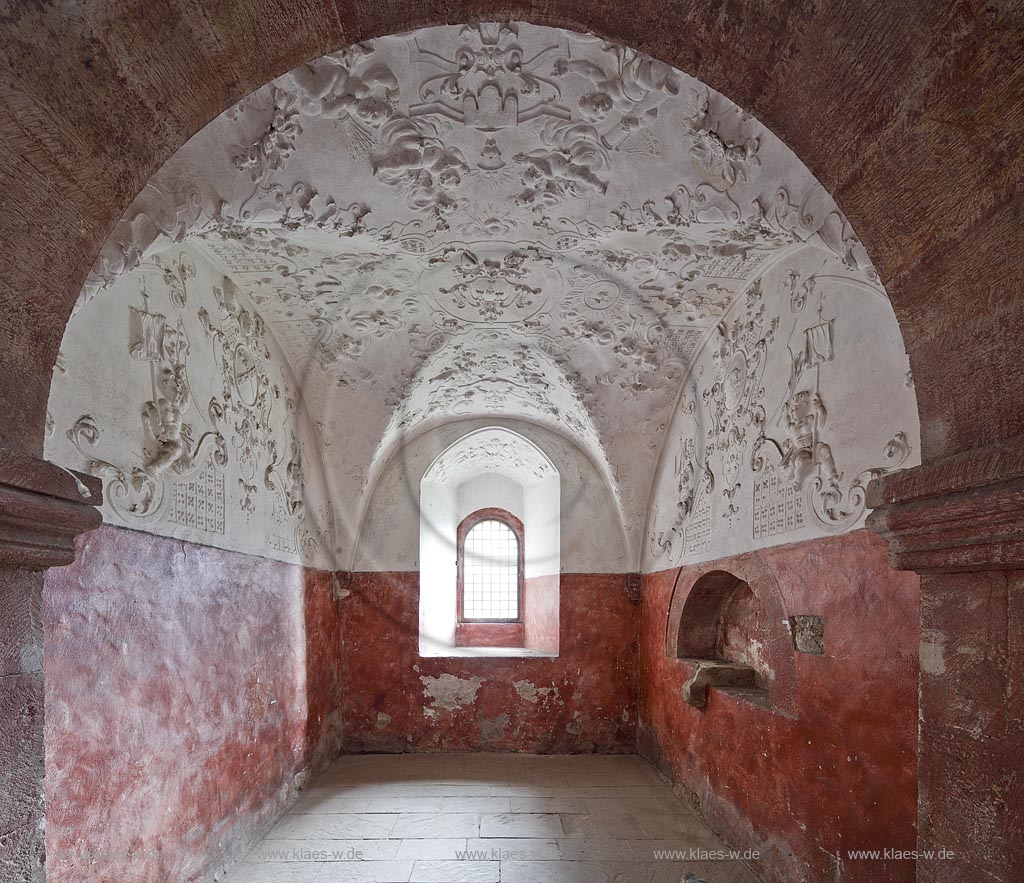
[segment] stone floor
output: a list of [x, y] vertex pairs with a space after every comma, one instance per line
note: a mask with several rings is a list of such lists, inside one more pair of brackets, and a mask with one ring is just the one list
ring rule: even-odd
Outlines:
[[[442, 755], [357, 756], [341, 758], [248, 855], [228, 879], [230, 883], [535, 883], [754, 883], [756, 879], [741, 862], [730, 858], [723, 843], [679, 801], [650, 765], [636, 757], [502, 755]], [[665, 850], [685, 853], [666, 858]]]

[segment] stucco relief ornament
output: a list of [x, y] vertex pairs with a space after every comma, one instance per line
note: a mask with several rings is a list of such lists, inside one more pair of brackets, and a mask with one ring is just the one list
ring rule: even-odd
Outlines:
[[[301, 519], [305, 511], [305, 501], [304, 497], [305, 479], [301, 447], [294, 434], [288, 442], [289, 454], [287, 461], [279, 454], [276, 442], [271, 438], [267, 444], [269, 463], [264, 471], [264, 486], [269, 490], [278, 494], [284, 511], [296, 519]], [[289, 400], [287, 410], [292, 420], [296, 418], [297, 409], [295, 403]]]
[[712, 382], [702, 393], [710, 423], [708, 430], [708, 443], [722, 455], [724, 485], [721, 492], [727, 503], [723, 517], [731, 517], [739, 511], [734, 502], [740, 485], [739, 476], [750, 431], [760, 433], [766, 419], [764, 404], [765, 391], [762, 382], [768, 359], [768, 347], [774, 339], [779, 325], [778, 317], [767, 320], [765, 306], [761, 301], [761, 282], [757, 279], [747, 292], [744, 313], [730, 322], [723, 322], [717, 327], [718, 345], [712, 352], [714, 371]]
[[[697, 506], [699, 497], [713, 495], [716, 484], [715, 475], [711, 468], [710, 449], [705, 448], [703, 464], [698, 458], [698, 443], [696, 435], [684, 435], [677, 439], [672, 465], [672, 479], [675, 491], [667, 526], [662, 526], [664, 514], [660, 503], [656, 503], [652, 509], [652, 527], [647, 536], [650, 553], [655, 559], [665, 556], [676, 557], [683, 552], [686, 528]], [[681, 416], [693, 418], [697, 409], [696, 400], [684, 395], [676, 412]]]
[[569, 198], [584, 198], [605, 193], [608, 187], [611, 163], [607, 148], [601, 143], [597, 130], [591, 125], [580, 122], [551, 120], [541, 129], [540, 136], [543, 147], [514, 155], [513, 160], [520, 169], [523, 188], [513, 199], [518, 206], [540, 212]]
[[758, 197], [753, 208], [767, 225], [789, 234], [799, 241], [814, 244], [836, 254], [849, 269], [862, 272], [869, 280], [878, 281], [877, 273], [849, 222], [835, 205], [831, 198], [819, 183], [813, 181], [804, 196], [795, 198], [786, 187], [779, 187], [772, 197]]
[[424, 477], [428, 480], [443, 483], [460, 481], [465, 477], [499, 467], [511, 469], [523, 480], [538, 481], [558, 474], [540, 452], [518, 441], [485, 431], [468, 439], [453, 453], [436, 461]]
[[[659, 107], [665, 100], [679, 95], [682, 84], [678, 73], [670, 66], [638, 51], [614, 44], [604, 43], [600, 62], [583, 58], [559, 57], [554, 62], [552, 73], [559, 78], [576, 75], [589, 81], [591, 87], [578, 101], [581, 117], [595, 125], [611, 123], [600, 139], [605, 146], [616, 151], [639, 143], [630, 136], [655, 124]], [[591, 49], [592, 40], [577, 40], [585, 49]]]
[[787, 270], [782, 286], [789, 291], [789, 299], [792, 312], [798, 316], [803, 311], [809, 299], [813, 297], [815, 291], [816, 277], [812, 275], [802, 282], [798, 273], [792, 270]]
[[523, 249], [513, 248], [503, 255], [494, 257], [480, 256], [468, 248], [448, 247], [428, 261], [433, 266], [447, 264], [455, 280], [450, 286], [439, 285], [438, 290], [449, 299], [452, 306], [461, 311], [472, 310], [480, 321], [491, 322], [502, 319], [509, 308], [519, 311], [529, 311], [541, 293], [541, 287], [529, 284], [531, 266], [528, 260], [539, 261], [551, 265], [551, 258], [533, 249], [532, 255]]
[[[829, 440], [827, 430], [828, 412], [822, 390], [822, 371], [835, 357], [834, 319], [824, 317], [824, 295], [819, 295], [817, 320], [803, 330], [801, 347], [790, 351], [791, 369], [787, 395], [775, 424], [785, 433], [780, 440], [762, 432], [752, 449], [751, 466], [755, 474], [771, 468], [781, 471], [792, 488], [805, 492], [815, 519], [824, 528], [837, 531], [848, 529], [865, 513], [867, 482], [900, 467], [910, 457], [911, 449], [905, 433], [900, 432], [888, 442], [882, 454], [888, 465], [861, 471], [846, 484], [833, 452], [834, 439]], [[800, 312], [815, 289], [815, 279], [812, 275], [801, 285], [797, 274], [790, 272], [782, 284], [789, 290], [794, 311]]]
[[162, 268], [164, 281], [168, 288], [171, 303], [181, 310], [186, 306], [187, 298], [187, 285], [190, 280], [195, 278], [196, 270], [193, 260], [187, 253], [181, 253], [169, 262], [157, 258], [155, 263]]
[[[163, 475], [168, 472], [185, 477], [211, 456], [217, 465], [226, 466], [227, 454], [224, 439], [217, 426], [221, 413], [215, 402], [211, 402], [208, 418], [213, 428], [195, 440], [191, 424], [184, 421], [191, 401], [186, 361], [191, 349], [181, 319], [170, 327], [165, 316], [150, 311], [148, 295], [143, 287], [141, 308], [130, 307], [128, 351], [132, 358], [149, 366], [153, 394], [142, 406], [143, 449], [140, 466], [122, 467], [92, 455], [100, 439], [100, 429], [91, 415], [81, 415], [66, 435], [87, 462], [87, 471], [104, 479], [106, 501], [122, 516], [149, 518], [157, 516], [164, 498]], [[172, 300], [184, 299], [171, 292]]]
[[325, 196], [307, 185], [300, 183], [293, 188], [289, 198], [283, 200], [283, 212], [278, 222], [281, 227], [293, 230], [304, 228], [313, 228], [330, 231], [344, 237], [352, 237], [367, 231], [366, 219], [372, 209], [365, 203], [358, 201], [351, 202], [346, 205], [339, 205], [334, 197]]
[[436, 230], [448, 230], [448, 219], [460, 205], [459, 191], [471, 168], [460, 148], [446, 145], [437, 127], [425, 119], [415, 120], [405, 115], [396, 115], [384, 125], [381, 134], [381, 148], [371, 156], [371, 170], [378, 180], [404, 193], [410, 208], [428, 213], [435, 219]]
[[265, 454], [272, 439], [270, 416], [274, 402], [279, 396], [279, 390], [271, 381], [266, 366], [272, 358], [266, 343], [266, 329], [260, 317], [239, 303], [234, 284], [226, 277], [222, 286], [214, 286], [213, 291], [219, 307], [219, 321], [215, 324], [205, 309], [200, 309], [199, 316], [220, 364], [221, 396], [213, 401], [225, 421], [232, 429], [231, 441], [242, 476], [250, 484], [256, 476], [261, 455]]
[[[678, 256], [687, 248], [706, 257], [726, 257], [724, 250], [739, 248], [736, 242], [723, 242], [717, 245], [696, 242], [688, 231], [696, 223], [707, 223], [741, 225], [743, 213], [739, 205], [725, 189], [719, 189], [708, 183], [690, 184], [681, 182], [659, 199], [648, 199], [635, 206], [627, 201], [611, 211], [614, 228], [629, 232], [657, 232], [670, 235], [678, 233], [667, 245], [672, 245]], [[749, 243], [744, 250], [751, 250]]]
[[[651, 554], [655, 559], [667, 555], [672, 559], [674, 550], [680, 554], [683, 550], [687, 525], [693, 515], [700, 497], [708, 497], [715, 492], [715, 477], [710, 465], [710, 460], [706, 458], [701, 468], [696, 458], [696, 443], [693, 438], [683, 439], [673, 461], [673, 476], [676, 486], [676, 500], [670, 523], [666, 528], [652, 530], [649, 537]], [[653, 521], [657, 525], [661, 519], [660, 506], [654, 506]]]
[[[195, 441], [191, 425], [184, 420], [192, 397], [185, 363], [191, 348], [180, 319], [176, 328], [165, 328], [160, 336], [160, 346], [156, 348], [133, 339], [130, 350], [134, 358], [151, 363], [154, 393], [152, 399], [144, 403], [142, 413], [147, 439], [143, 470], [154, 478], [169, 470], [180, 476], [189, 474], [195, 467], [205, 461], [208, 452], [212, 451], [217, 465], [226, 465], [227, 457], [224, 439], [217, 427], [220, 416], [219, 408], [211, 402], [209, 420], [213, 428]], [[133, 310], [133, 317], [142, 320], [141, 327], [146, 328], [144, 311]]]
[[375, 51], [371, 44], [361, 43], [301, 65], [284, 77], [282, 82], [290, 82], [294, 89], [297, 107], [305, 115], [330, 119], [351, 120], [357, 124], [377, 128], [394, 114], [400, 90], [399, 83], [393, 71], [375, 58]]
[[826, 446], [822, 453], [819, 469], [813, 480], [811, 497], [814, 514], [819, 523], [828, 529], [838, 531], [847, 529], [855, 524], [866, 510], [866, 490], [870, 482], [900, 468], [910, 457], [912, 450], [905, 433], [899, 431], [886, 445], [882, 453], [887, 465], [863, 470], [855, 476], [845, 489], [842, 484], [844, 474], [838, 471], [831, 457], [831, 448]]
[[181, 199], [167, 186], [150, 181], [143, 189], [107, 240], [87, 277], [76, 305], [76, 310], [86, 303], [101, 290], [111, 285], [120, 276], [136, 268], [147, 254], [159, 247], [165, 248], [182, 241], [200, 226], [204, 202], [198, 191], [190, 191]]
[[519, 41], [519, 25], [507, 22], [491, 22], [463, 27], [460, 32], [461, 41], [451, 57], [421, 46], [418, 38], [414, 38], [414, 60], [437, 67], [441, 72], [424, 80], [417, 90], [422, 101], [410, 106], [410, 116], [438, 116], [486, 132], [494, 132], [544, 118], [570, 119], [571, 111], [560, 103], [560, 89], [550, 78], [541, 73], [540, 67], [559, 47], [557, 43], [548, 45], [527, 58]]
[[715, 127], [709, 105], [710, 96], [706, 95], [701, 106], [701, 112], [693, 124], [691, 131], [692, 144], [690, 150], [690, 155], [699, 160], [706, 169], [718, 175], [727, 186], [731, 187], [739, 181], [745, 181], [761, 166], [757, 154], [760, 146], [759, 139], [755, 137], [747, 137], [735, 144], [725, 141]]
[[247, 173], [255, 187], [249, 197], [243, 201], [238, 210], [238, 217], [242, 220], [249, 220], [255, 214], [251, 204], [272, 197], [278, 204], [283, 204], [286, 198], [284, 187], [272, 181], [276, 172], [282, 169], [295, 149], [295, 142], [302, 129], [294, 96], [274, 86], [271, 90], [272, 104], [271, 118], [262, 132], [253, 142], [233, 147], [232, 162], [239, 171]]
[[163, 484], [156, 481], [140, 466], [123, 468], [91, 454], [91, 450], [97, 446], [101, 437], [101, 432], [92, 415], [84, 414], [79, 417], [67, 433], [67, 437], [76, 450], [86, 459], [85, 471], [102, 479], [104, 484], [104, 496], [107, 503], [122, 516], [133, 516], [143, 518], [153, 515], [159, 508], [163, 495]]

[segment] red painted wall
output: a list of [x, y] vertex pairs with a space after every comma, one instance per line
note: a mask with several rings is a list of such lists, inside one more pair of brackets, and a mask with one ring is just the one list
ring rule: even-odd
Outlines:
[[344, 729], [347, 752], [449, 751], [604, 752], [633, 753], [636, 742], [637, 662], [637, 609], [624, 594], [622, 575], [562, 574], [560, 598], [561, 640], [558, 658], [420, 658], [418, 654], [418, 573], [355, 573], [350, 596], [342, 602], [345, 658]]
[[556, 574], [536, 577], [527, 577], [524, 581], [524, 618], [526, 646], [550, 652], [557, 652], [559, 648], [559, 592], [560, 576]]
[[[928, 574], [921, 579], [921, 710], [920, 850], [931, 850], [935, 857], [920, 862], [920, 883], [1004, 883], [1024, 881], [1024, 779], [1020, 747], [1024, 742], [1024, 613], [1024, 570], [986, 573]], [[953, 858], [938, 857], [941, 850], [954, 853]]]
[[[666, 621], [678, 569], [645, 576], [641, 611], [640, 750], [674, 778], [733, 847], [759, 849], [763, 856], [754, 866], [768, 883], [883, 883], [914, 881], [913, 861], [851, 860], [847, 849], [915, 849], [919, 623], [919, 577], [888, 569], [885, 542], [864, 530], [843, 536], [768, 549], [759, 554], [778, 582], [786, 615], [817, 614], [825, 617], [826, 655], [795, 654], [797, 717], [793, 719], [711, 689], [703, 712], [684, 704], [680, 690], [693, 668], [665, 655]], [[680, 591], [687, 591], [699, 568], [684, 568], [679, 581]], [[729, 571], [730, 558], [714, 564]]]
[[339, 628], [330, 574], [249, 556], [106, 526], [79, 539], [76, 563], [47, 573], [44, 597], [46, 699], [47, 870], [49, 883], [143, 883], [192, 881], [222, 865], [259, 836], [295, 793], [297, 773], [326, 761], [340, 742], [340, 717], [335, 706], [340, 689]]

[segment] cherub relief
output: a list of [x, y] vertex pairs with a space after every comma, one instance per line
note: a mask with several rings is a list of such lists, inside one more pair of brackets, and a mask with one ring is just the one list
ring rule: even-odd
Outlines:
[[550, 121], [541, 131], [541, 140], [548, 147], [514, 155], [514, 162], [523, 167], [520, 178], [525, 189], [514, 198], [517, 205], [538, 208], [557, 203], [566, 196], [583, 197], [593, 193], [604, 193], [607, 188], [607, 174], [610, 163], [607, 152], [599, 142], [598, 133], [590, 124], [559, 121]]
[[384, 125], [381, 136], [386, 148], [371, 158], [373, 174], [385, 184], [408, 189], [410, 207], [431, 211], [440, 221], [459, 206], [454, 193], [470, 169], [460, 150], [446, 145], [432, 132], [405, 116], [396, 116]]
[[352, 116], [361, 122], [375, 128], [380, 126], [394, 114], [399, 91], [399, 83], [392, 70], [382, 63], [370, 64], [357, 71], [357, 67], [373, 54], [373, 50], [363, 44], [358, 44], [342, 51], [301, 65], [288, 74], [298, 89], [298, 107], [308, 115], [336, 119]]
[[186, 454], [186, 444], [183, 435], [183, 415], [188, 399], [188, 386], [183, 363], [164, 367], [161, 372], [159, 393], [155, 400], [147, 401], [143, 408], [143, 421], [157, 443], [156, 451], [145, 460], [145, 470], [152, 475], [157, 475], [176, 465]]
[[[669, 98], [679, 94], [681, 84], [678, 74], [668, 65], [637, 51], [620, 46], [606, 45], [604, 49], [612, 63], [606, 67], [587, 60], [562, 57], [555, 60], [552, 73], [558, 77], [576, 74], [590, 81], [595, 87], [579, 99], [579, 109], [584, 119], [592, 123], [604, 122], [614, 111], [622, 114], [618, 125], [623, 131], [623, 139], [633, 131], [651, 126], [657, 119], [659, 105]], [[610, 144], [605, 140], [606, 147], [618, 146]]]

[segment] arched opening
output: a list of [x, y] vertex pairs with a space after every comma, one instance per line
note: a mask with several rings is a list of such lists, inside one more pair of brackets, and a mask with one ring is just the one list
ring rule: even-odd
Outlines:
[[[415, 542], [396, 529], [397, 547], [357, 547], [364, 513], [386, 500], [389, 463], [379, 453], [401, 448], [403, 434], [431, 430], [454, 417], [480, 419], [487, 413], [569, 431], [608, 483], [627, 542], [606, 552], [626, 572], [700, 566], [713, 558], [806, 541], [842, 553], [824, 534], [843, 536], [864, 524], [868, 482], [914, 462], [923, 446], [916, 427], [899, 422], [916, 411], [897, 326], [860, 243], [832, 201], [756, 122], [708, 89], [706, 105], [680, 111], [677, 71], [627, 50], [570, 33], [571, 52], [510, 53], [513, 66], [551, 56], [552, 66], [510, 99], [507, 84], [487, 82], [468, 97], [459, 78], [459, 57], [416, 35], [443, 70], [440, 85], [401, 103], [402, 84], [378, 47], [357, 46], [302, 65], [225, 116], [245, 137], [204, 134], [232, 157], [193, 193], [180, 186], [195, 168], [185, 153], [177, 170], [152, 182], [113, 238], [85, 292], [109, 282], [110, 315], [83, 305], [69, 329], [71, 346], [58, 362], [58, 389], [48, 424], [50, 453], [56, 460], [104, 478], [107, 521], [134, 530], [321, 570], [332, 578], [335, 601], [373, 595], [373, 578], [342, 572], [343, 562], [415, 555]], [[372, 226], [384, 253], [369, 252], [368, 204], [341, 202], [321, 164], [292, 163], [302, 126], [372, 160], [372, 177], [415, 215], [399, 219], [383, 199], [388, 224]], [[686, 153], [711, 178], [656, 194], [632, 191], [637, 182], [670, 180], [653, 172], [623, 177], [630, 197], [612, 208], [613, 168], [625, 156], [641, 165], [666, 146], [654, 129], [667, 119], [682, 120]], [[768, 680], [745, 638], [765, 627], [756, 592], [743, 582], [724, 603], [715, 654]], [[512, 184], [511, 201], [542, 234], [510, 234], [502, 200], [484, 217], [459, 218], [459, 190], [469, 179]], [[456, 709], [482, 675], [432, 671], [420, 678], [440, 717]], [[980, 430], [929, 422], [926, 444], [939, 451], [1020, 420], [997, 408]], [[492, 58], [503, 40], [520, 39], [519, 25], [482, 25], [456, 30]], [[612, 746], [621, 733], [590, 738], [613, 716], [601, 705], [600, 722], [576, 715], [559, 727], [587, 746]], [[476, 709], [479, 739], [504, 746], [501, 706], [491, 695]], [[12, 393], [14, 421], [43, 401], [37, 377]], [[333, 415], [316, 389], [319, 371], [352, 397]], [[887, 407], [871, 427], [856, 427], [856, 390]], [[835, 379], [853, 341], [865, 372], [845, 388]], [[817, 857], [836, 845], [788, 831], [796, 855]], [[877, 324], [846, 305], [857, 288], [875, 299]], [[408, 297], [393, 309], [392, 298], [411, 291], [433, 298], [428, 322]], [[354, 262], [329, 263], [338, 238], [357, 243]], [[559, 290], [573, 310], [559, 316], [538, 298]], [[531, 706], [551, 696], [530, 680], [516, 691]], [[255, 673], [244, 694], [255, 708], [266, 697]], [[541, 145], [513, 143], [525, 125], [538, 131]], [[337, 298], [354, 278], [366, 300]], [[469, 326], [487, 326], [473, 343], [456, 342]], [[644, 652], [621, 643], [625, 669]], [[886, 268], [902, 263], [882, 235]], [[563, 207], [599, 206], [599, 221]], [[217, 188], [245, 180], [241, 200]], [[570, 355], [579, 328], [590, 353]], [[840, 179], [834, 164], [815, 162], [829, 181]], [[104, 360], [116, 337], [122, 363]], [[387, 730], [390, 714], [381, 709], [372, 725]], [[624, 71], [643, 87], [622, 89]], [[517, 347], [520, 326], [536, 337]], [[623, 613], [609, 600], [606, 620]], [[433, 275], [418, 275], [417, 254]], [[398, 364], [413, 350], [418, 364]]]
[[[584, 34], [510, 22], [422, 30], [356, 45], [300, 65], [257, 91], [201, 131], [151, 180], [101, 254], [68, 328], [50, 402], [49, 456], [104, 479], [106, 520], [123, 528], [332, 573], [339, 607], [322, 613], [344, 652], [312, 654], [348, 687], [334, 692], [341, 741], [352, 750], [479, 748], [616, 751], [636, 737], [640, 642], [624, 576], [847, 531], [863, 523], [867, 480], [915, 461], [920, 438], [898, 325], [865, 251], [831, 197], [773, 133], [704, 83], [643, 53]], [[515, 623], [466, 617], [461, 523], [483, 508], [502, 508], [523, 523]], [[793, 661], [772, 645], [758, 657], [755, 626], [776, 641], [782, 616], [764, 614], [757, 583], [723, 598], [715, 653], [746, 679], [749, 697], [791, 716], [795, 703]], [[866, 396], [883, 402], [871, 426], [856, 426], [852, 416]]]
[[473, 645], [486, 646], [501, 645], [521, 648], [526, 643], [523, 608], [524, 592], [524, 535], [522, 522], [506, 510], [498, 508], [479, 509], [464, 518], [457, 529], [457, 608], [456, 643], [462, 646]]
[[489, 427], [464, 434], [439, 454], [424, 473], [420, 485], [420, 654], [425, 655], [558, 655], [560, 550], [562, 523], [560, 474], [548, 456], [532, 441], [506, 428]]

